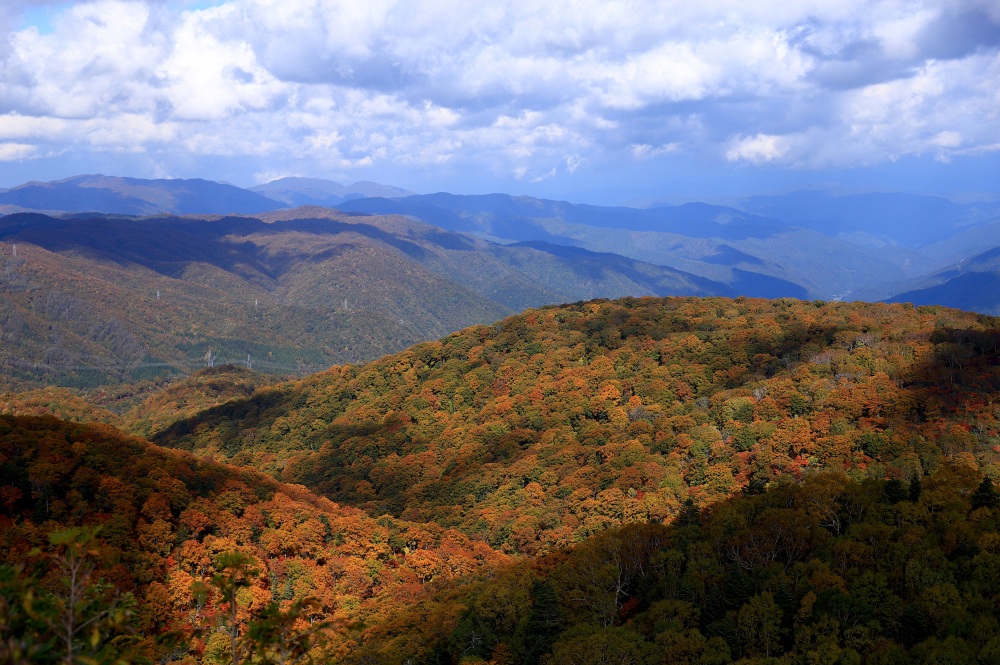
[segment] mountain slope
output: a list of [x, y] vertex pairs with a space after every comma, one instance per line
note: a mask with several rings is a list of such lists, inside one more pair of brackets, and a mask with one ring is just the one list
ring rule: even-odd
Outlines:
[[997, 320], [955, 311], [880, 304], [708, 299], [624, 299], [531, 310], [490, 327], [475, 327], [363, 366], [338, 367], [298, 382], [268, 387], [249, 397], [178, 422], [153, 437], [160, 443], [206, 454], [233, 456], [375, 515], [388, 514], [460, 528], [510, 552], [533, 553], [567, 545], [616, 523], [672, 519], [687, 499], [706, 506], [735, 492], [821, 469], [847, 469], [856, 474], [909, 476], [936, 468], [949, 458], [997, 470], [998, 420], [989, 395], [1000, 386]]
[[[284, 610], [293, 599], [314, 598], [309, 622], [329, 621], [329, 629], [313, 640], [325, 644], [327, 656], [351, 648], [364, 624], [376, 623], [427, 594], [430, 581], [473, 577], [507, 563], [507, 558], [453, 530], [384, 518], [374, 519], [263, 475], [162, 449], [106, 426], [69, 423], [50, 418], [0, 416], [0, 598], [5, 619], [0, 624], [1, 653], [26, 634], [10, 624], [23, 600], [10, 592], [13, 577], [33, 573], [43, 579], [30, 580], [36, 618], [46, 610], [45, 592], [58, 589], [58, 570], [46, 571], [49, 553], [59, 557], [59, 539], [48, 542], [47, 535], [62, 532], [64, 539], [83, 527], [98, 528], [99, 540], [84, 557], [100, 554], [97, 575], [133, 597], [132, 634], [118, 646], [137, 645], [139, 660], [177, 660], [213, 662], [219, 645], [212, 637], [225, 604], [212, 577], [224, 572], [224, 554], [243, 553], [256, 571], [240, 598], [239, 630], [245, 633], [248, 614], [260, 615], [271, 600]], [[156, 638], [173, 630], [186, 637], [173, 644]], [[28, 623], [31, 629], [44, 634], [43, 620]], [[9, 567], [30, 560], [27, 571]], [[42, 653], [59, 653], [51, 643]]]
[[639, 524], [604, 531], [571, 550], [516, 565], [489, 580], [441, 591], [374, 629], [348, 663], [467, 662], [510, 662], [525, 665], [704, 663], [987, 663], [1000, 646], [1000, 637], [987, 627], [1000, 620], [995, 571], [996, 555], [987, 545], [1000, 536], [999, 496], [992, 482], [965, 466], [947, 466], [913, 483], [890, 480], [853, 480], [842, 474], [816, 473], [797, 483], [781, 483], [769, 491], [724, 501], [707, 510], [688, 509], [673, 525]]
[[1000, 314], [1000, 246], [973, 257], [950, 268], [920, 280], [924, 284], [932, 284], [904, 292], [887, 299], [887, 302], [910, 302], [916, 304], [936, 304], [992, 314]]
[[123, 218], [93, 215], [63, 220], [30, 213], [0, 218], [0, 321], [4, 322], [0, 361], [9, 378], [29, 384], [49, 381], [82, 387], [186, 371], [214, 362], [252, 362], [257, 369], [282, 374], [301, 374], [337, 363], [368, 360], [475, 323], [487, 323], [525, 307], [597, 297], [649, 294], [728, 294], [726, 286], [674, 270], [580, 250], [570, 257], [551, 247], [507, 247], [399, 218], [345, 215], [320, 208], [304, 208], [250, 218]]
[[345, 202], [337, 206], [346, 211], [409, 215], [439, 227], [517, 242], [539, 242], [580, 247], [599, 252], [610, 252], [653, 264], [667, 266], [726, 284], [737, 294], [759, 297], [837, 298], [885, 296], [879, 286], [900, 280], [900, 276], [915, 277], [928, 267], [926, 259], [918, 253], [900, 248], [868, 248], [812, 230], [731, 208], [694, 203], [679, 206], [644, 209], [591, 206], [505, 195], [463, 196], [442, 193], [393, 199], [369, 198]]

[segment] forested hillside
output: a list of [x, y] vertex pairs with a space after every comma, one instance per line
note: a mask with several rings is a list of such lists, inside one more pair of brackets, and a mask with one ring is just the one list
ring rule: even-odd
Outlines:
[[[66, 631], [55, 624], [75, 611], [76, 624], [101, 616], [92, 628], [82, 624], [71, 640], [82, 656], [113, 663], [113, 654], [123, 654], [137, 662], [219, 662], [229, 644], [225, 629], [246, 630], [252, 618], [285, 626], [287, 642], [313, 625], [325, 627], [322, 635], [311, 634], [309, 642], [329, 655], [349, 650], [365, 627], [379, 622], [425, 594], [428, 582], [473, 577], [508, 561], [506, 557], [456, 531], [430, 524], [418, 525], [388, 517], [374, 520], [355, 508], [338, 506], [301, 488], [280, 484], [249, 470], [239, 470], [178, 452], [163, 450], [107, 426], [74, 424], [47, 417], [0, 417], [0, 662], [65, 662], [65, 644], [48, 641]], [[237, 617], [233, 621], [218, 575], [247, 577], [239, 592]], [[75, 589], [64, 579], [71, 559], [78, 566]], [[117, 607], [119, 617], [101, 615], [102, 607]], [[173, 632], [176, 638], [171, 644], [155, 638]], [[310, 601], [296, 609], [292, 601]]]
[[266, 387], [252, 396], [177, 422], [153, 437], [157, 442], [251, 465], [370, 513], [453, 526], [510, 553], [533, 554], [572, 544], [613, 525], [630, 522], [671, 521], [688, 502], [705, 507], [739, 491], [758, 491], [783, 478], [798, 479], [819, 469], [845, 471], [855, 477], [907, 479], [933, 472], [949, 459], [997, 475], [1000, 456], [995, 392], [1000, 386], [996, 319], [951, 310], [882, 304], [674, 298], [597, 301], [528, 311], [489, 327], [474, 327], [366, 365], [336, 367], [298, 382]]
[[128, 218], [92, 215], [61, 219], [38, 214], [9, 215], [0, 219], [0, 388], [20, 390], [53, 384], [84, 389], [163, 378], [229, 361], [278, 375], [303, 375], [338, 363], [367, 361], [476, 323], [489, 323], [530, 306], [588, 298], [645, 294], [731, 295], [727, 286], [677, 271], [621, 257], [543, 245], [508, 247], [399, 218], [350, 216], [318, 207], [273, 213], [260, 219], [244, 217]]
[[[1000, 410], [992, 398], [1000, 386], [1000, 336], [995, 318], [950, 310], [899, 305], [712, 298], [626, 299], [532, 309], [492, 326], [476, 326], [365, 365], [342, 366], [299, 380], [268, 384], [258, 374], [232, 367], [213, 368], [151, 394], [129, 414], [101, 416], [186, 452], [158, 447], [107, 425], [0, 415], [0, 659], [6, 662], [64, 662], [68, 652], [99, 662], [228, 663], [319, 661], [364, 664], [650, 665], [664, 663], [993, 663], [999, 652], [1000, 499], [991, 479], [1000, 476]], [[42, 390], [4, 402], [4, 407], [86, 418], [87, 401], [69, 390]]]
[[914, 482], [851, 480], [842, 474], [812, 474], [800, 484], [782, 481], [765, 493], [721, 502], [708, 511], [688, 510], [670, 525], [637, 524], [601, 532], [573, 550], [512, 567], [491, 580], [436, 595], [432, 602], [420, 602], [391, 623], [377, 627], [347, 663], [477, 663], [533, 665], [688, 665], [896, 664], [930, 663], [974, 665], [997, 662], [1000, 651], [1000, 549], [1000, 498], [992, 484], [967, 466], [947, 466]]

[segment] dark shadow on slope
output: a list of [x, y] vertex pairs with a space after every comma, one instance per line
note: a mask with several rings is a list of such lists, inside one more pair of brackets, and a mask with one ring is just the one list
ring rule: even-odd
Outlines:
[[[418, 244], [368, 224], [349, 223], [326, 219], [302, 219], [268, 224], [254, 218], [227, 217], [214, 221], [195, 220], [175, 217], [141, 219], [105, 216], [58, 219], [39, 214], [21, 213], [0, 218], [0, 239], [31, 243], [53, 252], [77, 251], [87, 256], [119, 263], [134, 263], [171, 277], [180, 277], [191, 263], [207, 263], [255, 281], [261, 275], [274, 279], [288, 261], [269, 256], [265, 249], [249, 241], [239, 243], [236, 238], [258, 235], [275, 235], [290, 231], [327, 235], [356, 233], [391, 246], [420, 262], [430, 257], [428, 250]], [[433, 231], [426, 240], [448, 249], [475, 249], [473, 242], [454, 234]]]
[[269, 225], [252, 218], [224, 218], [216, 222], [208, 222], [175, 218], [157, 218], [145, 220], [113, 218], [61, 219], [32, 214], [16, 214], [0, 219], [0, 238], [31, 243], [53, 252], [77, 251], [86, 256], [119, 263], [134, 263], [171, 277], [179, 277], [190, 263], [207, 263], [256, 281], [262, 275], [273, 277], [260, 248], [249, 242], [239, 243], [223, 240], [227, 236], [238, 234], [244, 235], [269, 231]]
[[759, 258], [736, 249], [728, 245], [722, 244], [717, 247], [713, 253], [700, 258], [700, 261], [717, 265], [732, 266], [740, 264], [761, 265], [765, 263]]
[[750, 297], [773, 298], [791, 297], [804, 300], [808, 298], [808, 291], [803, 287], [792, 282], [771, 276], [739, 269], [733, 269], [734, 280], [729, 286], [736, 294]]
[[[617, 254], [596, 252], [581, 248], [553, 244], [541, 241], [528, 241], [514, 244], [510, 247], [525, 247], [537, 250], [558, 258], [569, 269], [582, 278], [596, 281], [604, 278], [606, 273], [617, 273], [648, 289], [650, 294], [661, 296], [676, 295], [729, 296], [737, 294], [728, 285], [671, 268], [643, 263]], [[640, 271], [641, 265], [654, 270], [656, 274]], [[674, 283], [664, 284], [665, 279]]]
[[[984, 313], [1000, 312], [1000, 272], [977, 272], [971, 273], [959, 274], [936, 286], [905, 292], [887, 299], [887, 302], [908, 302], [918, 305], [937, 305]], [[942, 273], [941, 277], [947, 277], [949, 273]]]

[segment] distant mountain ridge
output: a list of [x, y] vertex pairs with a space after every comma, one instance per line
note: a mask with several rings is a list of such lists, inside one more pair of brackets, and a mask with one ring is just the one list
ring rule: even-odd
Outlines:
[[502, 194], [476, 195], [461, 195], [439, 193], [388, 200], [381, 196], [343, 202], [342, 210], [359, 212], [425, 215], [436, 209], [453, 213], [441, 217], [441, 225], [452, 230], [480, 233], [515, 240], [534, 240], [537, 232], [533, 227], [533, 220], [559, 219], [571, 223], [606, 228], [676, 233], [701, 238], [713, 237], [744, 238], [749, 234], [775, 233], [786, 228], [786, 224], [731, 208], [701, 203], [690, 203], [674, 207], [636, 208], [586, 205]]
[[754, 196], [740, 201], [741, 208], [753, 213], [797, 225], [822, 231], [831, 235], [847, 235], [860, 232], [898, 244], [916, 247], [942, 240], [955, 233], [980, 223], [1000, 216], [1000, 201], [972, 203], [957, 203], [941, 197], [898, 193], [876, 193], [837, 195], [822, 191], [804, 190], [778, 196]]
[[0, 192], [0, 203], [35, 210], [59, 210], [67, 212], [96, 212], [132, 215], [171, 214], [253, 214], [282, 208], [282, 204], [250, 191], [231, 185], [200, 179], [169, 179], [147, 180], [133, 178], [98, 175], [77, 176], [53, 182], [31, 182]]
[[347, 186], [326, 179], [295, 177], [285, 177], [268, 183], [249, 188], [249, 190], [293, 207], [302, 206], [334, 206], [344, 201], [364, 197], [384, 197], [388, 198], [409, 196], [414, 193], [401, 188], [368, 181], [359, 181]]
[[925, 260], [915, 252], [893, 249], [876, 251], [812, 230], [727, 207], [698, 203], [646, 209], [593, 206], [499, 194], [468, 196], [441, 193], [393, 199], [369, 198], [347, 201], [337, 207], [341, 210], [374, 214], [402, 214], [452, 230], [472, 233], [504, 242], [541, 241], [619, 255], [680, 270], [726, 284], [740, 294], [765, 297], [832, 298], [848, 297], [879, 298], [879, 286], [922, 274]]
[[82, 214], [60, 219], [33, 212], [0, 217], [0, 376], [26, 387], [46, 383], [84, 387], [190, 371], [214, 362], [253, 362], [253, 368], [279, 374], [303, 374], [336, 364], [366, 361], [476, 323], [488, 323], [528, 307], [602, 297], [656, 294], [736, 295], [727, 285], [672, 269], [575, 248], [568, 257], [559, 246], [505, 246], [398, 217], [352, 216], [322, 208], [301, 208], [248, 217], [130, 217]]
[[1000, 313], [1000, 247], [996, 247], [921, 280], [925, 285], [904, 292], [887, 299], [887, 302], [910, 302], [917, 305], [941, 304], [952, 307], [996, 315]]
[[[202, 180], [148, 180], [90, 175], [46, 183], [30, 183], [0, 192], [0, 212], [46, 212], [54, 216], [97, 213], [124, 215], [265, 215], [290, 207], [335, 208], [354, 215], [402, 215], [448, 231], [471, 234], [501, 244], [544, 243], [551, 255], [556, 247], [579, 247], [608, 258], [614, 256], [672, 269], [723, 286], [727, 293], [763, 297], [789, 297], [835, 300], [879, 300], [942, 283], [940, 272], [1000, 245], [1000, 201], [961, 203], [939, 197], [894, 193], [837, 195], [822, 191], [803, 191], [780, 195], [748, 197], [734, 207], [695, 202], [646, 208], [588, 205], [504, 194], [466, 195], [443, 193], [419, 195], [397, 187], [365, 181], [347, 185], [319, 178], [287, 177], [248, 189]], [[984, 299], [956, 299], [937, 289], [928, 298], [945, 297], [939, 304], [957, 305]], [[976, 289], [986, 289], [991, 303], [995, 287], [978, 276]]]

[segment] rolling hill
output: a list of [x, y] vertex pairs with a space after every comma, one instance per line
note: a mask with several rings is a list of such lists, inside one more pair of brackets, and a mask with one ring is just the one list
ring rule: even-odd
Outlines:
[[[60, 582], [61, 564], [75, 556], [75, 592], [98, 595], [100, 606], [124, 608], [116, 621], [93, 621], [100, 616], [88, 599], [69, 605], [77, 620], [89, 622], [72, 635], [82, 659], [124, 655], [128, 660], [168, 659], [207, 662], [228, 645], [219, 629], [226, 625], [225, 599], [217, 576], [233, 571], [225, 562], [235, 554], [247, 558], [241, 572], [251, 580], [238, 598], [240, 627], [245, 631], [249, 616], [270, 612], [271, 620], [290, 619], [279, 640], [307, 634], [327, 658], [355, 646], [365, 625], [378, 623], [427, 594], [430, 579], [473, 579], [509, 562], [509, 558], [453, 530], [384, 518], [376, 519], [253, 472], [162, 449], [103, 425], [70, 423], [53, 418], [0, 416], [0, 607], [0, 656], [6, 662], [50, 662], [64, 645], [51, 637], [59, 631], [45, 622], [62, 607], [68, 590]], [[284, 615], [293, 599], [313, 598], [302, 615]], [[330, 629], [321, 636], [295, 625], [298, 618]]]

